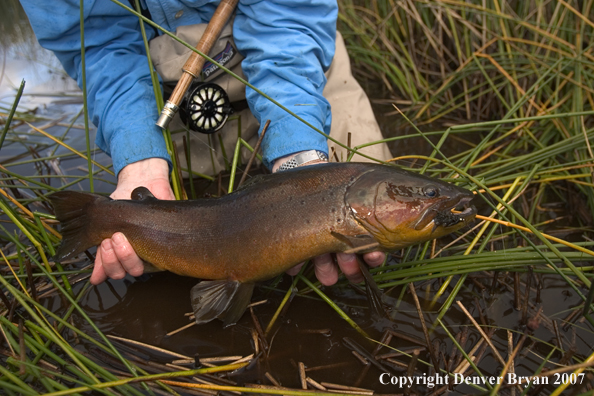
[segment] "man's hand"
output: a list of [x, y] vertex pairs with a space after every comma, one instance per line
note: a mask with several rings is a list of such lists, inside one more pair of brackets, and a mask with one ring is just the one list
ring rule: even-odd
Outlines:
[[[355, 283], [359, 283], [364, 280], [356, 260], [355, 254], [340, 253], [336, 253], [336, 265], [331, 254], [325, 254], [313, 258], [313, 262], [315, 266], [315, 273], [317, 278], [323, 285], [330, 286], [337, 282], [339, 274], [338, 267], [342, 271], [350, 282]], [[376, 267], [382, 264], [385, 260], [386, 254], [380, 251], [374, 251], [363, 255], [364, 262], [371, 267]], [[301, 263], [286, 272], [290, 275], [296, 275], [302, 267], [303, 263]]]
[[[176, 199], [169, 183], [169, 171], [167, 161], [157, 158], [151, 158], [130, 164], [123, 168], [118, 175], [118, 183], [116, 189], [110, 196], [114, 199], [131, 199], [131, 194], [134, 189], [141, 186], [146, 187], [157, 199], [170, 200]], [[103, 240], [97, 251], [94, 268], [90, 280], [92, 284], [97, 285], [109, 278], [114, 279], [121, 279], [128, 273], [133, 276], [138, 276], [142, 275], [144, 268], [142, 261], [134, 251], [124, 234], [117, 232], [109, 239]]]
[[[350, 282], [359, 283], [363, 281], [363, 277], [356, 259], [355, 254], [340, 253], [336, 253], [336, 265], [331, 254], [325, 254], [313, 258], [313, 262], [315, 266], [315, 273], [320, 283], [327, 286], [332, 285], [337, 282], [339, 273], [338, 268], [342, 271]], [[363, 255], [364, 261], [371, 267], [376, 267], [380, 265], [384, 262], [386, 255], [380, 251], [375, 251]], [[274, 174], [282, 164], [287, 161], [298, 153], [277, 159], [274, 164], [272, 171]], [[288, 274], [294, 276], [299, 272], [303, 264], [301, 263], [287, 271]], [[318, 160], [302, 164], [302, 166], [314, 165], [325, 161]]]

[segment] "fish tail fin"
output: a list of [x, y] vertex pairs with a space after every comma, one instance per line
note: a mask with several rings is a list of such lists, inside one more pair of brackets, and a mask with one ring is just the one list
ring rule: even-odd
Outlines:
[[202, 281], [192, 288], [191, 293], [191, 301], [195, 318], [197, 324], [205, 323], [217, 318], [223, 321], [225, 327], [236, 323], [241, 317], [245, 311], [251, 299], [254, 283], [241, 283], [237, 281], [216, 280], [214, 281]]
[[99, 243], [101, 240], [93, 236], [92, 229], [93, 225], [88, 213], [90, 207], [101, 201], [110, 200], [110, 198], [98, 195], [73, 191], [59, 191], [47, 197], [53, 206], [56, 217], [61, 224], [62, 242], [54, 257], [55, 261], [59, 261], [70, 258]]

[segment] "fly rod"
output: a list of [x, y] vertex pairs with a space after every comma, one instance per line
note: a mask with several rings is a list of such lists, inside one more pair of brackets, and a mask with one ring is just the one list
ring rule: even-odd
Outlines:
[[[190, 85], [195, 78], [197, 78], [205, 62], [205, 58], [201, 56], [196, 52], [192, 52], [182, 69], [183, 73], [174, 90], [170, 97], [166, 102], [162, 111], [156, 123], [159, 127], [165, 129], [179, 109], [180, 104]], [[221, 0], [221, 1], [195, 49], [207, 55], [218, 38], [223, 28], [233, 12], [239, 0]]]

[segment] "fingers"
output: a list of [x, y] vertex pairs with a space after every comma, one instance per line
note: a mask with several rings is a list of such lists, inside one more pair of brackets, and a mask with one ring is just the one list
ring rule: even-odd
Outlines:
[[291, 276], [293, 276], [297, 275], [305, 263], [306, 262], [303, 262], [298, 264], [286, 271], [287, 274]]
[[123, 268], [124, 271], [135, 277], [142, 275], [144, 268], [142, 261], [135, 252], [124, 234], [118, 232], [112, 236], [113, 248], [118, 260]]
[[122, 279], [125, 275], [125, 271], [122, 266], [118, 259], [114, 250], [112, 240], [110, 239], [104, 239], [98, 249], [100, 251], [104, 273], [107, 278], [116, 279]]
[[90, 280], [91, 284], [97, 285], [107, 280], [107, 276], [105, 273], [102, 262], [100, 248], [98, 248], [95, 260], [94, 268]]
[[[337, 282], [339, 274], [338, 267], [345, 275], [348, 280], [353, 283], [361, 283], [364, 279], [360, 270], [358, 262], [355, 254], [337, 253], [336, 256], [337, 267], [330, 254], [326, 254], [313, 258], [313, 262], [315, 266], [315, 273], [318, 279], [323, 285], [328, 286], [332, 285]], [[384, 252], [376, 251], [363, 255], [364, 261], [371, 267], [376, 267], [382, 264], [387, 256]], [[286, 272], [290, 275], [296, 275], [304, 264], [302, 263]]]
[[319, 281], [324, 285], [328, 286], [333, 284], [337, 282], [338, 278], [338, 270], [330, 254], [326, 254], [315, 257], [313, 260], [315, 267], [315, 273]]
[[97, 255], [93, 272], [90, 280], [92, 284], [98, 284], [104, 281], [108, 278], [115, 279], [122, 279], [128, 273], [133, 276], [138, 276], [142, 275], [144, 267], [141, 259], [139, 258], [126, 238], [123, 233], [115, 233], [112, 238], [103, 240], [97, 251]]
[[363, 255], [363, 258], [366, 263], [371, 267], [378, 267], [384, 262], [386, 258], [386, 254], [383, 252], [379, 251], [375, 251], [373, 252], [367, 253]]
[[360, 271], [355, 254], [337, 253], [336, 256], [338, 264], [341, 270], [345, 275], [348, 280], [353, 283], [359, 283], [363, 281], [363, 277]]

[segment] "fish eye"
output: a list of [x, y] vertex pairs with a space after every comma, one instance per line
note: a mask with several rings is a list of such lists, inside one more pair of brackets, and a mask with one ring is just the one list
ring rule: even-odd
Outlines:
[[432, 198], [437, 197], [439, 194], [437, 188], [431, 186], [424, 189], [424, 193], [427, 197]]

